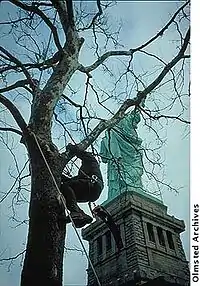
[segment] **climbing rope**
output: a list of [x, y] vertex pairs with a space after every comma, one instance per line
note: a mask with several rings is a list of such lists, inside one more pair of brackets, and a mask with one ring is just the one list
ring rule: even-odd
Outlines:
[[32, 133], [37, 146], [39, 150], [47, 168], [49, 172], [55, 186], [60, 199], [63, 204], [64, 207], [69, 217], [73, 227], [81, 245], [86, 256], [94, 274], [98, 284], [98, 286], [101, 286], [100, 280], [99, 279], [92, 262], [81, 239], [81, 238], [76, 228], [73, 220], [68, 209], [67, 208], [66, 204], [65, 199], [59, 188], [54, 176], [48, 163], [42, 150], [35, 134], [33, 133]]

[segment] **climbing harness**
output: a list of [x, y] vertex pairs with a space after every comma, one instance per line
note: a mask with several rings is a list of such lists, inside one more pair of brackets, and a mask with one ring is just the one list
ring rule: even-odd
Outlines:
[[79, 168], [78, 166], [74, 161], [73, 163], [77, 168], [78, 169], [80, 170], [79, 171], [83, 174], [85, 178], [89, 180], [92, 184], [94, 184], [98, 182], [102, 183], [102, 181], [98, 176], [94, 175], [94, 174], [90, 176], [84, 172], [84, 171], [80, 169]]
[[92, 175], [91, 178], [91, 183], [93, 184], [97, 183], [99, 179], [96, 175]]

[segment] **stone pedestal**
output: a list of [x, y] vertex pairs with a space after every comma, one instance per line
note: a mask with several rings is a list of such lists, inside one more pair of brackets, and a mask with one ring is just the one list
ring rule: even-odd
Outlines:
[[[180, 233], [186, 229], [183, 221], [167, 214], [167, 208], [161, 201], [157, 200], [152, 197], [132, 192], [128, 192], [122, 194], [109, 203], [103, 204], [112, 215], [114, 220], [119, 226], [124, 245], [124, 249], [118, 252], [113, 238], [105, 224], [99, 220], [94, 222], [82, 231], [83, 238], [89, 242], [89, 255], [96, 271], [102, 286], [135, 285], [157, 286], [172, 285], [189, 285], [189, 274], [188, 263], [186, 260], [180, 237]], [[94, 286], [98, 285], [94, 275], [90, 266], [88, 266], [88, 286]]]

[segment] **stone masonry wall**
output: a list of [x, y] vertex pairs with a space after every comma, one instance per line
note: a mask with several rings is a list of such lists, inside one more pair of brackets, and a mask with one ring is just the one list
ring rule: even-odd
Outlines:
[[[90, 256], [102, 285], [125, 285], [129, 282], [137, 279], [146, 280], [154, 280], [160, 276], [164, 276], [166, 281], [170, 283], [174, 283], [178, 281], [179, 285], [188, 285], [189, 273], [188, 266], [180, 238], [180, 234], [184, 229], [184, 222], [174, 217], [167, 214], [167, 207], [161, 203], [136, 194], [129, 193], [121, 196], [104, 205], [108, 211], [112, 214], [114, 220], [120, 226], [121, 234], [125, 248], [118, 254], [113, 237], [112, 240], [112, 249], [106, 252], [105, 237], [105, 233], [108, 231], [107, 226], [100, 221], [95, 222], [83, 230], [83, 238], [90, 241]], [[88, 286], [96, 286], [95, 278], [90, 266], [88, 272]], [[97, 255], [97, 238], [102, 236], [103, 246], [103, 251], [102, 255]], [[155, 240], [151, 242], [147, 227], [147, 222], [152, 226]], [[166, 232], [170, 232], [173, 241], [170, 246]], [[161, 244], [158, 230], [160, 227], [164, 244]]]

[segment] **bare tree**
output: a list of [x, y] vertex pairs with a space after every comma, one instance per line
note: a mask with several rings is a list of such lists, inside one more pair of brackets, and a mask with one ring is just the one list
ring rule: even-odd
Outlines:
[[[66, 234], [66, 225], [60, 218], [64, 216], [65, 210], [57, 188], [61, 181], [61, 175], [66, 165], [73, 157], [67, 149], [68, 142], [73, 142], [85, 150], [90, 146], [94, 151], [96, 142], [102, 132], [118, 123], [129, 108], [133, 107], [139, 109], [147, 127], [154, 132], [160, 141], [159, 133], [154, 125], [159, 123], [163, 128], [168, 120], [176, 120], [183, 124], [188, 124], [187, 111], [189, 88], [186, 93], [186, 85], [190, 86], [186, 75], [188, 66], [190, 33], [189, 28], [189, 1], [179, 6], [166, 24], [142, 44], [136, 47], [124, 47], [120, 42], [120, 31], [122, 23], [112, 26], [109, 22], [109, 10], [115, 4], [111, 2], [74, 2], [70, 0], [30, 1], [9, 0], [0, 4], [2, 9], [10, 9], [7, 18], [1, 21], [2, 41], [5, 46], [0, 46], [0, 65], [1, 77], [0, 102], [3, 107], [0, 127], [2, 141], [12, 151], [10, 144], [11, 137], [8, 132], [17, 136], [28, 152], [30, 167], [30, 173], [26, 162], [24, 166], [19, 167], [15, 162], [19, 174], [15, 176], [18, 187], [13, 200], [26, 200], [22, 190], [27, 189], [26, 180], [31, 176], [31, 191], [29, 207], [29, 230], [21, 281], [22, 286], [39, 284], [57, 286], [62, 284], [64, 243]], [[154, 43], [160, 43], [172, 28], [177, 37], [173, 39], [176, 48], [172, 53], [170, 59], [162, 58], [159, 53], [154, 52]], [[135, 70], [134, 63], [140, 55], [152, 64], [153, 69], [146, 69]], [[146, 157], [152, 164], [153, 168], [149, 175], [154, 176], [154, 168], [160, 159], [153, 156], [150, 148], [145, 150]], [[2, 194], [1, 201], [8, 197], [12, 190]], [[162, 91], [167, 87], [171, 93], [170, 97]], [[52, 177], [47, 166], [47, 162], [52, 172]], [[145, 108], [141, 103], [146, 100]], [[179, 104], [178, 114], [175, 108]], [[25, 168], [27, 173], [23, 174]]]

